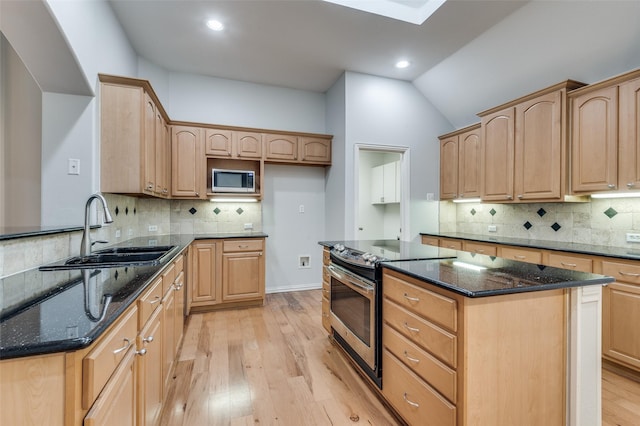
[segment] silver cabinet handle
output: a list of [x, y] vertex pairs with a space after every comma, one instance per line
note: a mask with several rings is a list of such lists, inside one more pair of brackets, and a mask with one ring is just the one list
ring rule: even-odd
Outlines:
[[481, 254], [485, 252], [485, 250], [483, 249], [476, 249], [475, 252]]
[[631, 182], [630, 182], [625, 185], [629, 188], [631, 188], [635, 187], [635, 183]]
[[123, 339], [126, 344], [122, 347], [113, 351], [113, 354], [117, 354], [126, 350], [131, 346], [131, 343], [129, 339], [125, 338]]
[[420, 361], [420, 360], [409, 356], [408, 352], [405, 350], [404, 352], [405, 358], [412, 362], [417, 363], [421, 362]]
[[613, 184], [609, 184], [606, 186], [610, 189], [615, 189], [616, 187], [617, 186]]
[[521, 195], [520, 193], [517, 197], [518, 199], [522, 199], [523, 197], [522, 193]]
[[577, 266], [575, 263], [569, 263], [561, 262], [560, 261], [561, 265], [574, 268]]
[[150, 343], [154, 341], [154, 336], [150, 336], [146, 338], [141, 339], [146, 343]]
[[513, 200], [513, 196], [512, 195], [508, 195], [506, 198], [509, 200]]
[[517, 259], [526, 259], [526, 256], [522, 255], [514, 255], [514, 258]]
[[151, 303], [152, 305], [157, 303], [161, 301], [161, 297], [160, 296], [156, 296], [153, 300], [149, 301], [150, 305]]
[[147, 353], [147, 349], [145, 348], [142, 349], [138, 351], [136, 351], [136, 354], [142, 356], [143, 356]]
[[408, 399], [406, 391], [403, 395], [403, 398], [405, 402], [412, 406], [417, 408], [420, 406], [419, 404]]
[[404, 293], [404, 297], [408, 300], [414, 302], [418, 302], [421, 300], [418, 298], [409, 296], [407, 293]]
[[638, 273], [628, 273], [621, 271], [619, 271], [619, 274], [623, 276], [636, 277], [640, 277], [640, 274]]
[[404, 327], [410, 331], [418, 333], [421, 331], [417, 328], [416, 328], [409, 326], [405, 321], [404, 326]]

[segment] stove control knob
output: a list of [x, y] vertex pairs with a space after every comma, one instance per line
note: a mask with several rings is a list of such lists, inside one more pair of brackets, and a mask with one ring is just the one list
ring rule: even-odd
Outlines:
[[372, 264], [377, 262], [378, 261], [378, 257], [374, 255], [370, 255], [369, 259], [367, 260]]
[[333, 247], [336, 251], [341, 252], [345, 250], [345, 246], [341, 244], [335, 244]]

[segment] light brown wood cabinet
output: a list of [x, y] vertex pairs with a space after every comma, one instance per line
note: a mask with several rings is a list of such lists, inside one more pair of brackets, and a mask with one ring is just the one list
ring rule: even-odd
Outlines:
[[[567, 332], [565, 291], [561, 290], [515, 294], [485, 298], [467, 298], [394, 271], [383, 269], [383, 395], [408, 424], [441, 426], [446, 425], [483, 425], [508, 423], [522, 425], [565, 424], [566, 382], [565, 372]], [[523, 409], [524, 402], [535, 409]]]
[[640, 70], [636, 70], [574, 91], [570, 95], [572, 113], [571, 134], [572, 177], [571, 188], [574, 193], [584, 193], [636, 191], [640, 188], [640, 135], [638, 131], [640, 108]]
[[480, 197], [480, 173], [481, 169], [480, 162], [481, 145], [480, 140], [480, 123], [448, 134], [440, 136], [440, 200], [451, 200], [461, 198]]
[[150, 86], [142, 84], [131, 86], [131, 79], [100, 75], [101, 117], [101, 192], [129, 194], [142, 194], [156, 196], [168, 196], [168, 192], [163, 193], [167, 171], [166, 130], [163, 126], [167, 120], [166, 116]]
[[218, 158], [237, 158], [258, 159], [262, 159], [262, 134], [257, 132], [239, 131], [224, 129], [206, 128], [205, 133], [205, 155]]
[[172, 126], [171, 132], [172, 154], [172, 197], [179, 198], [206, 198], [206, 184], [205, 179], [207, 175], [205, 170], [206, 158], [204, 154], [203, 137], [204, 129], [196, 127], [180, 126]]
[[164, 198], [169, 198], [171, 194], [171, 134], [170, 127], [157, 107], [156, 112], [155, 128], [156, 142], [155, 181], [156, 185], [155, 192], [157, 196]]
[[326, 138], [310, 137], [299, 137], [298, 144], [299, 150], [298, 155], [299, 163], [303, 164], [324, 165], [331, 165], [331, 140]]
[[264, 149], [265, 155], [264, 157], [265, 161], [280, 162], [294, 162], [298, 160], [298, 137], [291, 135], [265, 134], [264, 137]]
[[568, 137], [567, 116], [568, 112], [567, 99], [567, 92], [584, 84], [568, 80], [490, 110], [480, 113], [482, 129], [481, 167], [482, 173], [482, 201], [504, 202], [562, 201], [568, 193], [567, 182], [567, 149]]
[[265, 271], [264, 238], [241, 238], [237, 239], [203, 240], [194, 241], [191, 246], [192, 260], [192, 274], [190, 298], [189, 304], [192, 310], [205, 310], [220, 307], [255, 305], [264, 303], [265, 287]]
[[138, 391], [137, 395], [138, 405], [138, 425], [155, 425], [159, 419], [162, 406], [165, 387], [162, 380], [163, 376], [162, 360], [163, 354], [163, 313], [163, 306], [158, 302], [157, 307], [146, 321], [138, 337], [138, 347], [145, 353], [138, 358]]
[[330, 258], [329, 249], [325, 247], [323, 250], [323, 260], [322, 283], [322, 324], [324, 329], [329, 333], [331, 333], [330, 316], [331, 282], [330, 275], [327, 269], [330, 262]]

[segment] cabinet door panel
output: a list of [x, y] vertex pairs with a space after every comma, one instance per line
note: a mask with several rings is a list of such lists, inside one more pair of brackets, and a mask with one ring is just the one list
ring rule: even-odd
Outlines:
[[508, 201], [513, 199], [514, 178], [513, 174], [514, 166], [514, 107], [482, 117], [482, 183], [482, 199], [486, 201]]
[[232, 157], [232, 132], [229, 130], [206, 129], [205, 134], [205, 154], [208, 155], [217, 156], [227, 158]]
[[606, 88], [572, 98], [572, 191], [577, 192], [605, 191], [617, 188], [617, 113], [618, 97], [617, 86]]
[[475, 129], [463, 134], [459, 135], [458, 168], [458, 189], [460, 198], [479, 197], [481, 194], [480, 189], [481, 173], [481, 158], [480, 129]]
[[298, 152], [298, 140], [297, 136], [290, 136], [266, 134], [264, 135], [265, 153], [265, 160], [296, 160]]
[[262, 158], [262, 134], [249, 132], [235, 132], [237, 155], [240, 158], [253, 158], [258, 159]]
[[158, 308], [140, 333], [139, 348], [146, 350], [146, 353], [138, 358], [138, 372], [139, 384], [138, 388], [139, 412], [139, 425], [155, 425], [161, 410], [163, 400], [162, 361], [162, 347], [163, 342], [162, 338], [163, 314], [162, 310]]
[[620, 98], [619, 121], [619, 181], [620, 189], [640, 190], [640, 132], [639, 128], [640, 124], [640, 79], [636, 79], [619, 86], [619, 93]]
[[200, 198], [206, 195], [202, 189], [205, 183], [206, 175], [204, 172], [204, 163], [205, 159], [202, 147], [202, 129], [177, 126], [172, 129], [172, 195], [178, 197]]
[[442, 200], [458, 198], [458, 154], [459, 150], [458, 145], [458, 138], [456, 135], [455, 137], [441, 140], [440, 145], [440, 199]]
[[562, 118], [561, 104], [561, 92], [557, 91], [520, 104], [516, 108], [515, 166], [515, 190], [517, 198], [522, 200], [541, 199], [559, 199], [561, 195], [562, 149], [562, 143], [561, 122]]
[[152, 100], [149, 95], [145, 93], [144, 122], [144, 140], [143, 144], [144, 148], [144, 163], [143, 167], [144, 175], [144, 185], [143, 192], [150, 194], [154, 192], [156, 188], [155, 180], [156, 152], [156, 141], [155, 137], [156, 121], [156, 108]]
[[243, 253], [223, 254], [223, 293], [222, 297], [224, 301], [228, 301], [248, 299], [255, 299], [264, 297], [264, 258], [261, 252]]
[[604, 287], [603, 296], [603, 354], [622, 362], [636, 369], [640, 369], [640, 335], [636, 325], [640, 323], [640, 287], [616, 282]]
[[215, 303], [220, 301], [217, 286], [217, 279], [219, 266], [217, 263], [217, 245], [215, 242], [209, 243], [198, 242], [193, 246], [192, 257], [192, 265], [191, 303], [196, 305], [200, 302], [205, 303]]
[[301, 137], [299, 140], [299, 160], [302, 162], [314, 163], [331, 164], [331, 140]]

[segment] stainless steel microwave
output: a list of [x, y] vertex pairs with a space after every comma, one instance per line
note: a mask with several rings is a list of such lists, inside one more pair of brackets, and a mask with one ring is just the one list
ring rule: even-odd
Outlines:
[[238, 170], [220, 169], [212, 168], [212, 192], [247, 193], [251, 193], [255, 192], [255, 171]]

